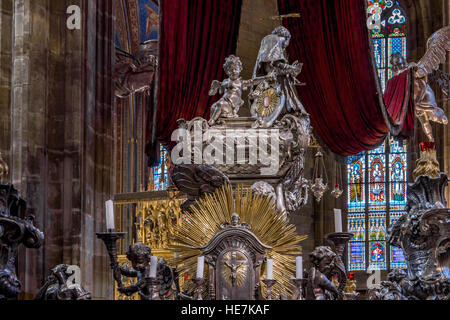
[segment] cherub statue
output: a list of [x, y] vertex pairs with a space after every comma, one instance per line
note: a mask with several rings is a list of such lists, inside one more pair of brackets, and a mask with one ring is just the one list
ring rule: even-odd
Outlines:
[[208, 124], [212, 126], [219, 122], [220, 119], [227, 118], [237, 118], [239, 109], [245, 103], [242, 99], [242, 91], [250, 87], [258, 84], [268, 79], [274, 79], [273, 75], [247, 80], [243, 80], [239, 77], [242, 71], [242, 63], [239, 57], [231, 55], [225, 59], [224, 67], [225, 73], [230, 77], [222, 82], [215, 80], [212, 82], [210, 91], [208, 95], [213, 96], [219, 93], [224, 95], [211, 107], [211, 115]]
[[[430, 121], [446, 125], [448, 123], [448, 119], [443, 110], [438, 107], [434, 93], [429, 84], [428, 76], [438, 69], [440, 64], [446, 62], [446, 55], [450, 48], [450, 25], [437, 31], [428, 39], [427, 46], [427, 51], [418, 63], [412, 63], [408, 64], [402, 55], [398, 53], [393, 54], [390, 58], [394, 74], [397, 75], [411, 68], [414, 72], [414, 100], [416, 116], [420, 122], [427, 138], [430, 142], [434, 142], [434, 138]], [[437, 82], [443, 89], [444, 94], [448, 97], [448, 75], [442, 72], [438, 72], [438, 78]]]
[[387, 281], [382, 281], [377, 287], [373, 288], [368, 291], [368, 300], [409, 300], [403, 295], [401, 286], [403, 282], [407, 275], [405, 271], [398, 269], [394, 269], [389, 273], [387, 277]]
[[336, 254], [327, 246], [321, 246], [316, 248], [310, 255], [310, 260], [313, 266], [308, 273], [306, 291], [306, 300], [339, 300], [343, 299], [342, 293], [336, 288], [330, 280], [336, 273], [343, 272], [345, 276], [345, 270]]
[[34, 299], [37, 300], [91, 300], [91, 294], [83, 288], [80, 284], [71, 282], [70, 277], [74, 275], [75, 271], [70, 272], [68, 265], [62, 264], [52, 269], [52, 273], [48, 276], [44, 285], [40, 290]]
[[[142, 243], [137, 243], [130, 246], [127, 252], [127, 258], [131, 263], [133, 269], [130, 269], [125, 266], [118, 266], [114, 272], [114, 277], [118, 284], [118, 291], [123, 294], [130, 296], [138, 292], [142, 300], [151, 300], [153, 295], [153, 286], [147, 281], [150, 273], [150, 264], [152, 253], [150, 248], [146, 245]], [[160, 258], [158, 262], [157, 272], [157, 276], [161, 281], [160, 296], [164, 296], [170, 292], [173, 281], [173, 272], [164, 259]], [[124, 277], [137, 278], [137, 282], [130, 286], [124, 287], [121, 280], [123, 274]]]

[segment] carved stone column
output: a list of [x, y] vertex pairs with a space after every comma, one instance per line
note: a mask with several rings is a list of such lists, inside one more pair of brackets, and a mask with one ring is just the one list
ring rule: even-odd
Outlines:
[[[94, 232], [104, 230], [104, 202], [111, 198], [112, 154], [111, 110], [113, 106], [111, 79], [113, 52], [113, 29], [112, 0], [44, 0], [40, 1], [18, 0], [13, 2], [13, 31], [10, 120], [11, 128], [11, 153], [15, 157], [9, 162], [12, 180], [28, 203], [28, 214], [36, 215], [36, 224], [46, 233], [46, 243], [43, 248], [20, 254], [18, 260], [19, 278], [24, 278], [22, 298], [33, 298], [43, 283], [47, 272], [54, 266], [62, 263], [80, 265], [83, 270], [83, 282], [94, 298], [112, 296], [112, 281], [103, 271], [107, 261], [107, 254], [102, 246], [92, 236]], [[69, 30], [66, 26], [68, 16], [66, 12], [69, 5], [80, 6], [83, 21], [81, 30]]]

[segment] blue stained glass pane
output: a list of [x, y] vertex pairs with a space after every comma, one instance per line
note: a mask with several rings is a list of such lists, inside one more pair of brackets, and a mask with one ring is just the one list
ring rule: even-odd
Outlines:
[[390, 145], [391, 151], [389, 158], [389, 174], [391, 182], [390, 185], [390, 206], [391, 210], [403, 210], [407, 202], [407, 162], [406, 145], [400, 141], [391, 139]]
[[[406, 269], [406, 263], [403, 250], [400, 248], [391, 245], [390, 250], [391, 250], [390, 257], [390, 268], [393, 269]], [[390, 213], [390, 225], [392, 225], [396, 224], [400, 217], [406, 214], [406, 212], [399, 211], [395, 211]]]
[[386, 270], [387, 266], [386, 261], [386, 246], [385, 242], [370, 242], [369, 245], [369, 270]]
[[349, 158], [349, 162], [347, 167], [348, 175], [348, 205], [349, 211], [359, 211], [364, 210], [365, 204], [365, 174], [364, 176], [365, 167], [364, 154], [359, 157]]
[[385, 183], [385, 160], [386, 156], [383, 154], [374, 153], [385, 149], [380, 149], [380, 148], [374, 151], [370, 152], [368, 157], [369, 161], [369, 210], [385, 210], [386, 206]]
[[366, 266], [365, 265], [365, 243], [363, 242], [350, 242], [349, 247], [348, 253], [349, 257], [349, 271], [352, 271], [365, 270]]
[[166, 190], [169, 185], [169, 167], [170, 165], [168, 157], [168, 152], [165, 148], [161, 147], [160, 152], [160, 161], [159, 166], [153, 169], [153, 190], [156, 191]]
[[386, 49], [385, 45], [386, 39], [384, 38], [374, 38], [373, 40], [374, 54], [376, 63], [378, 68], [380, 69], [385, 68], [386, 64], [386, 59], [385, 55]]
[[398, 53], [403, 54], [403, 38], [395, 37], [396, 38], [391, 38], [392, 40], [392, 53]]

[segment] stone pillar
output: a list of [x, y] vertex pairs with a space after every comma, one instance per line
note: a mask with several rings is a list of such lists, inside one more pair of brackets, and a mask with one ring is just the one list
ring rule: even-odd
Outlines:
[[12, 22], [13, 0], [2, 0], [0, 3], [0, 151], [3, 155], [3, 159], [9, 164], [10, 162], [10, 150], [11, 134], [10, 129], [11, 127], [10, 120], [11, 108], [10, 110], [11, 98], [11, 83], [12, 39]]
[[[61, 263], [81, 265], [83, 286], [92, 293], [94, 298], [112, 297], [112, 283], [109, 272], [106, 254], [102, 243], [96, 241], [95, 232], [104, 230], [104, 202], [111, 197], [112, 175], [112, 134], [111, 130], [112, 88], [111, 81], [113, 42], [111, 0], [15, 0], [13, 11], [13, 30], [11, 104], [11, 152], [14, 156], [10, 162], [12, 181], [28, 203], [28, 213], [36, 216], [38, 226], [46, 235], [44, 246], [40, 250], [26, 251], [22, 250], [18, 259], [19, 277], [23, 283], [23, 298], [31, 298], [37, 293], [50, 269]], [[66, 11], [69, 5], [77, 5], [81, 8], [83, 25], [81, 30], [69, 30], [66, 25], [67, 17]]]
[[105, 225], [104, 202], [110, 198], [113, 191], [113, 164], [112, 109], [114, 104], [112, 80], [114, 45], [113, 20], [113, 5], [111, 0], [83, 0], [86, 18], [83, 34], [85, 35], [83, 93], [84, 95], [82, 121], [85, 127], [82, 136], [83, 154], [81, 174], [82, 183], [81, 192], [82, 197], [81, 236], [81, 268], [86, 274], [85, 283], [87, 289], [92, 291], [94, 297], [113, 297], [112, 279], [107, 258], [106, 250], [103, 243], [94, 237], [95, 232], [104, 231]]

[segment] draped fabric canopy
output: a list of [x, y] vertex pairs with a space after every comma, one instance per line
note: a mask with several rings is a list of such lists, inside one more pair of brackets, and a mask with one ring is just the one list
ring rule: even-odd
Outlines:
[[[373, 149], [383, 142], [387, 134], [394, 128], [392, 118], [401, 121], [394, 124], [403, 128], [401, 116], [407, 117], [394, 107], [395, 114], [391, 117], [383, 101], [382, 93], [376, 72], [369, 33], [366, 22], [366, 0], [338, 0], [334, 1], [322, 0], [278, 0], [280, 14], [301, 13], [301, 19], [288, 18], [284, 20], [285, 26], [291, 31], [292, 39], [288, 50], [291, 62], [297, 60], [305, 63], [300, 80], [307, 85], [298, 89], [300, 97], [311, 117], [311, 121], [318, 136], [333, 152], [343, 156], [353, 155], [363, 151]], [[404, 88], [399, 87], [405, 97]], [[392, 96], [400, 97], [401, 93]]]
[[[172, 133], [177, 127], [177, 120], [181, 118], [189, 120], [199, 116], [207, 118], [210, 106], [216, 101], [218, 97], [210, 97], [208, 93], [212, 80], [224, 80], [223, 65], [226, 57], [235, 52], [240, 22], [242, 0], [215, 0], [211, 1], [187, 0], [163, 0], [161, 4], [160, 56], [158, 100], [155, 120], [149, 119], [154, 125], [154, 132], [153, 137], [166, 146], [170, 146]], [[154, 149], [148, 153], [155, 153]]]
[[391, 133], [396, 136], [406, 136], [414, 130], [414, 111], [413, 80], [413, 75], [411, 70], [407, 70], [390, 79], [387, 84], [384, 96], [384, 100], [386, 108], [386, 115], [391, 127]]
[[[336, 154], [347, 156], [377, 147], [390, 131], [395, 135], [410, 130], [413, 123], [412, 113], [411, 80], [405, 75], [393, 78], [387, 85], [385, 106], [375, 66], [372, 44], [366, 22], [366, 0], [278, 0], [280, 14], [301, 13], [301, 19], [289, 18], [284, 20], [285, 26], [291, 31], [292, 39], [288, 51], [291, 63], [296, 60], [305, 63], [300, 79], [307, 86], [299, 87], [298, 91], [318, 136]], [[219, 98], [208, 95], [211, 82], [216, 79], [221, 80], [225, 77], [223, 69], [224, 58], [235, 51], [240, 22], [241, 0], [215, 0], [211, 1], [189, 0], [163, 0], [161, 4], [160, 62], [156, 114], [149, 116], [149, 138], [170, 147], [172, 133], [177, 127], [177, 120], [181, 118], [189, 120], [199, 116], [208, 118], [210, 106]], [[155, 155], [157, 148], [154, 144], [149, 153]]]

